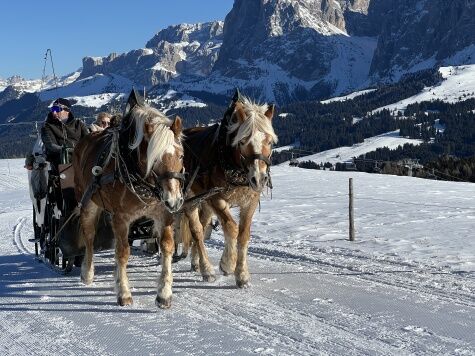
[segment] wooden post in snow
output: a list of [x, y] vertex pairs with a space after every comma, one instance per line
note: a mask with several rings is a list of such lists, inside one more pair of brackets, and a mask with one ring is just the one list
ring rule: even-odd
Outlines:
[[353, 197], [353, 178], [349, 178], [349, 238], [350, 242], [355, 240], [354, 221]]

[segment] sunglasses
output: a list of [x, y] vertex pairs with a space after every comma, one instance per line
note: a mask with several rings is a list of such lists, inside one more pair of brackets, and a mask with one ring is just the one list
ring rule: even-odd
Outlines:
[[109, 126], [110, 124], [110, 122], [105, 121], [101, 121], [101, 125], [104, 126]]
[[59, 112], [63, 111], [63, 108], [61, 106], [55, 105], [51, 107], [51, 112]]
[[52, 111], [50, 112], [56, 112], [58, 113], [64, 111], [62, 110], [67, 111], [70, 112], [68, 111], [70, 110], [65, 107], [58, 105], [53, 105], [50, 110]]

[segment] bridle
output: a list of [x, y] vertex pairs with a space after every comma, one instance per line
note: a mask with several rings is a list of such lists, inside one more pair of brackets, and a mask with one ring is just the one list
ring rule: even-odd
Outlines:
[[[219, 149], [220, 155], [219, 161], [224, 172], [227, 182], [233, 185], [245, 186], [249, 186], [250, 182], [247, 176], [249, 172], [249, 167], [256, 159], [266, 163], [266, 173], [268, 177], [267, 186], [272, 190], [272, 184], [270, 171], [271, 163], [271, 154], [268, 158], [262, 154], [254, 154], [246, 156], [241, 153], [239, 146], [233, 147], [231, 152], [233, 158], [232, 160], [234, 164], [230, 164], [224, 157], [226, 151], [230, 153], [231, 143], [232, 139], [226, 131], [225, 136], [225, 140], [221, 139], [221, 145], [225, 145]], [[234, 108], [233, 104], [226, 112], [220, 125], [223, 127], [227, 127], [231, 119]], [[233, 102], [235, 104], [240, 98]]]
[[[183, 192], [186, 178], [185, 168], [183, 167], [180, 172], [168, 171], [158, 175], [153, 169], [150, 174], [153, 179], [153, 184], [148, 181], [142, 172], [144, 170], [136, 163], [138, 162], [137, 155], [132, 151], [139, 150], [139, 147], [133, 150], [129, 149], [129, 137], [121, 145], [117, 145], [117, 154], [119, 163], [117, 168], [118, 174], [120, 178], [126, 186], [143, 204], [148, 205], [145, 200], [155, 197], [163, 201], [164, 194], [164, 190], [161, 184], [163, 180], [176, 179], [179, 181], [181, 191]], [[122, 127], [121, 131], [125, 132], [130, 129], [132, 123], [130, 121], [127, 127]], [[127, 166], [132, 166], [134, 171], [130, 172]], [[123, 123], [127, 121], [125, 117]], [[125, 158], [129, 156], [129, 160]]]
[[242, 168], [248, 172], [248, 167], [254, 162], [252, 161], [259, 160], [265, 162], [267, 166], [267, 171], [271, 165], [271, 161], [270, 157], [271, 156], [267, 157], [261, 154], [253, 154], [249, 156], [245, 156], [238, 150], [239, 154], [240, 164]]
[[[255, 160], [259, 160], [265, 162], [266, 164], [266, 174], [268, 178], [267, 185], [271, 190], [273, 188], [271, 179], [270, 168], [272, 163], [271, 161], [271, 157], [272, 153], [268, 158], [262, 154], [253, 154], [248, 156], [244, 156], [240, 151], [238, 147], [237, 146], [236, 150], [239, 154], [239, 160], [241, 168], [246, 174], [249, 173], [249, 167]], [[272, 152], [272, 148], [271, 151]]]
[[154, 171], [150, 171], [156, 185], [150, 186], [156, 196], [163, 201], [163, 193], [164, 191], [161, 184], [163, 180], [176, 179], [179, 181], [180, 188], [183, 194], [184, 193], [186, 176], [187, 175], [184, 166], [180, 172], [168, 171], [158, 176]]

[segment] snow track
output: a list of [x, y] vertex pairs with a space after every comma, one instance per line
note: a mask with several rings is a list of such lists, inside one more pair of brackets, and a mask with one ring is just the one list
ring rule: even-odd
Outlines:
[[[73, 346], [75, 354], [128, 354], [132, 353], [169, 354], [213, 354], [217, 353], [321, 355], [342, 354], [423, 354], [446, 353], [473, 354], [475, 341], [472, 335], [475, 305], [472, 290], [452, 290], [460, 274], [442, 274], [407, 263], [371, 259], [373, 272], [366, 273], [358, 270], [369, 263], [368, 257], [348, 250], [285, 251], [277, 246], [266, 247], [259, 243], [250, 249], [250, 264], [253, 287], [247, 291], [235, 288], [233, 277], [218, 276], [216, 283], [202, 283], [199, 275], [189, 271], [188, 260], [174, 266], [175, 278], [173, 307], [170, 311], [157, 310], [154, 303], [159, 265], [155, 256], [132, 255], [129, 264], [129, 277], [133, 288], [134, 304], [131, 308], [121, 308], [115, 305], [115, 295], [113, 291], [113, 252], [109, 251], [96, 255], [96, 278], [93, 286], [85, 287], [79, 281], [79, 269], [75, 269], [71, 276], [59, 276], [35, 260], [27, 247], [29, 217], [19, 217], [12, 231], [12, 243], [20, 254], [2, 270], [2, 299], [11, 301], [0, 306], [0, 315], [8, 320], [13, 329], [0, 327], [0, 349], [3, 354], [32, 354], [70, 353]], [[210, 258], [217, 264], [221, 252], [222, 238], [218, 233], [209, 244]], [[15, 264], [22, 271], [21, 276], [13, 272]], [[16, 341], [7, 343], [13, 332]]]
[[[93, 285], [85, 286], [80, 282], [79, 269], [75, 267], [70, 275], [59, 275], [34, 258], [34, 245], [27, 240], [33, 236], [28, 196], [24, 191], [0, 192], [0, 355], [32, 355], [70, 354], [99, 355], [162, 354], [205, 355], [215, 354], [264, 355], [435, 355], [475, 355], [475, 275], [472, 269], [463, 270], [458, 266], [470, 266], [471, 243], [465, 238], [466, 260], [455, 260], [451, 268], [442, 266], [440, 254], [434, 263], [424, 263], [425, 254], [392, 252], [399, 245], [387, 243], [378, 251], [380, 241], [362, 233], [364, 220], [357, 222], [360, 232], [354, 245], [345, 241], [345, 223], [340, 220], [342, 192], [335, 189], [314, 193], [326, 199], [309, 198], [288, 188], [288, 192], [276, 190], [273, 201], [263, 201], [262, 213], [256, 215], [249, 251], [249, 263], [252, 287], [245, 290], [236, 288], [233, 276], [225, 277], [218, 272], [218, 263], [223, 247], [222, 232], [215, 233], [207, 243], [209, 255], [217, 273], [216, 283], [203, 283], [199, 274], [190, 271], [189, 259], [173, 265], [174, 276], [172, 309], [158, 310], [154, 304], [160, 265], [156, 256], [146, 256], [133, 252], [129, 261], [128, 269], [134, 304], [124, 308], [117, 306], [114, 290], [114, 251], [106, 251], [95, 255], [96, 276]], [[464, 228], [453, 221], [471, 223], [471, 185], [445, 185], [452, 199], [444, 205], [464, 208], [458, 212], [464, 216], [456, 219], [458, 211], [442, 211], [443, 216], [452, 216], [450, 230], [463, 235]], [[393, 211], [384, 212], [383, 204], [365, 210], [365, 219], [382, 228], [379, 234], [383, 235], [399, 224]], [[409, 227], [417, 237], [420, 221], [429, 216], [432, 225], [439, 222], [432, 211], [417, 214], [418, 207], [409, 206], [407, 212], [400, 207], [402, 216], [410, 216]], [[276, 167], [274, 180], [277, 187], [292, 186], [284, 179], [295, 180], [290, 171]], [[384, 192], [383, 177], [363, 176]], [[445, 184], [440, 182], [425, 191], [435, 197]], [[299, 179], [306, 180], [313, 172], [298, 170]], [[444, 225], [433, 225], [433, 243], [438, 243], [437, 230]], [[446, 248], [454, 252], [455, 232]], [[418, 179], [407, 183], [423, 191]], [[392, 239], [410, 237], [398, 232]], [[331, 177], [323, 175], [317, 179], [338, 178], [336, 174]], [[409, 200], [417, 202], [415, 192]], [[318, 226], [310, 225], [309, 221], [318, 221]], [[404, 201], [402, 195], [392, 199]]]

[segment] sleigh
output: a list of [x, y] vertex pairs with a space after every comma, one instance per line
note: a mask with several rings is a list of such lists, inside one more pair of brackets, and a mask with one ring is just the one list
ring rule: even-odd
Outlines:
[[[85, 246], [80, 237], [80, 227], [79, 216], [76, 212], [78, 203], [74, 191], [74, 171], [72, 165], [68, 163], [71, 151], [65, 150], [62, 154], [62, 163], [55, 170], [42, 154], [36, 154], [33, 170], [29, 171], [29, 181], [30, 195], [33, 205], [33, 218], [35, 253], [36, 257], [58, 271], [64, 273], [70, 272], [74, 266], [79, 266], [85, 251]], [[129, 231], [129, 242], [131, 246], [135, 240], [140, 240], [148, 253], [158, 252], [156, 237], [153, 233], [153, 221], [142, 217], [132, 224]], [[113, 232], [111, 226], [111, 215], [107, 212], [103, 212], [97, 224], [97, 237], [94, 242], [94, 248], [95, 252], [112, 249], [114, 245]]]

